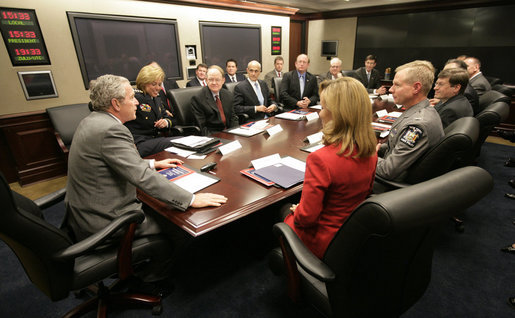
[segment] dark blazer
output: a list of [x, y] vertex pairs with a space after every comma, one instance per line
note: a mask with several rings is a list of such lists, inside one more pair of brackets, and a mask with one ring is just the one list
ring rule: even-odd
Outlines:
[[186, 87], [202, 86], [200, 82], [197, 77], [194, 77], [193, 79], [187, 82]]
[[468, 100], [472, 107], [474, 114], [474, 115], [478, 114], [480, 110], [479, 101], [479, 97], [475, 89], [468, 83], [466, 88], [464, 92], [464, 95]]
[[157, 136], [159, 132], [154, 126], [155, 121], [163, 118], [168, 121], [169, 128], [175, 124], [175, 119], [171, 117], [166, 113], [164, 103], [160, 96], [153, 98], [149, 95], [142, 92], [142, 91], [135, 89], [135, 97], [139, 103], [137, 106], [136, 115], [136, 119], [126, 122], [125, 126], [129, 128], [134, 137], [136, 144], [142, 140], [149, 139], [143, 137], [150, 137], [152, 138]]
[[226, 119], [226, 125], [224, 125], [212, 94], [208, 87], [206, 85], [197, 95], [192, 98], [192, 110], [195, 116], [198, 125], [201, 130], [203, 135], [207, 136], [217, 132], [223, 131], [224, 129], [238, 126], [238, 118], [233, 107], [233, 94], [227, 90], [222, 88], [219, 93], [220, 98]]
[[305, 97], [309, 98], [311, 102], [310, 105], [314, 105], [318, 102], [319, 98], [318, 93], [318, 85], [317, 80], [315, 76], [308, 72], [305, 73], [306, 77], [304, 90], [302, 96], [300, 96], [300, 87], [298, 74], [296, 70], [284, 73], [280, 88], [281, 101], [286, 109], [296, 109], [297, 107], [296, 103], [301, 100]]
[[[258, 98], [249, 80], [244, 80], [236, 85], [234, 92], [234, 109], [237, 114], [245, 113], [249, 115], [249, 120], [258, 120], [263, 119], [266, 113], [262, 112], [256, 112], [254, 107], [260, 105]], [[271, 98], [266, 82], [262, 80], [258, 80], [259, 84], [264, 100], [263, 105], [267, 107], [275, 103]]]
[[366, 72], [366, 68], [365, 67], [361, 67], [355, 71], [357, 78], [365, 87], [369, 93], [373, 93], [374, 89], [376, 89], [380, 87], [380, 81], [381, 79], [379, 71], [375, 69], [372, 69], [370, 77], [370, 82], [367, 78]]
[[[244, 81], [246, 79], [244, 75], [240, 73], [237, 73], [235, 74], [237, 82]], [[225, 73], [225, 81], [226, 83], [230, 83], [232, 82], [227, 73]]]
[[464, 95], [459, 94], [452, 97], [445, 102], [444, 103], [440, 102], [434, 106], [440, 116], [442, 123], [444, 129], [450, 124], [454, 121], [460, 118], [465, 117], [471, 117], [474, 115], [472, 107], [467, 99]]
[[483, 95], [485, 92], [491, 90], [491, 86], [487, 79], [486, 79], [482, 73], [479, 73], [479, 74], [469, 80], [470, 85], [474, 88], [479, 96]]

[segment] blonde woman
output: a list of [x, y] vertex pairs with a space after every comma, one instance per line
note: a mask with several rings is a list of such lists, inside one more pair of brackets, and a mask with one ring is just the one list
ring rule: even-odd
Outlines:
[[159, 131], [172, 127], [173, 123], [173, 118], [167, 113], [163, 100], [159, 95], [162, 89], [162, 83], [165, 76], [164, 72], [159, 66], [151, 64], [143, 67], [137, 75], [136, 82], [135, 96], [138, 102], [136, 113], [136, 119], [125, 123], [131, 132], [138, 151], [142, 157], [157, 153], [170, 146], [170, 138], [159, 136]]
[[304, 243], [317, 257], [322, 258], [329, 244], [338, 230], [355, 207], [364, 200], [371, 192], [374, 179], [377, 157], [375, 149], [376, 145], [376, 138], [371, 126], [372, 113], [368, 93], [362, 84], [355, 79], [347, 77], [331, 81], [325, 81], [320, 84], [320, 92], [322, 109], [319, 115], [323, 124], [323, 137], [324, 147], [312, 153], [307, 157], [305, 177], [301, 196], [300, 203], [290, 207], [291, 212], [284, 220], [297, 234]]

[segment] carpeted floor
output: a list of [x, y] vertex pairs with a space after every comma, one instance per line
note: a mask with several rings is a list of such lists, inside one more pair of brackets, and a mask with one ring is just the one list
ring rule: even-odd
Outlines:
[[[465, 233], [457, 233], [451, 221], [445, 227], [435, 250], [432, 279], [429, 287], [422, 299], [404, 314], [402, 318], [439, 317], [515, 317], [515, 310], [507, 305], [507, 298], [515, 295], [515, 256], [500, 252], [500, 248], [515, 241], [515, 226], [511, 223], [515, 216], [514, 201], [503, 197], [505, 192], [515, 192], [506, 182], [511, 178], [515, 178], [515, 168], [504, 167], [503, 163], [508, 156], [515, 156], [515, 148], [507, 146], [485, 143], [479, 165], [494, 175], [494, 191], [465, 213]], [[175, 289], [163, 302], [164, 311], [161, 317], [283, 317], [320, 317], [312, 307], [300, 307], [293, 304], [287, 299], [284, 281], [270, 272], [266, 262], [266, 254], [275, 244], [271, 232], [274, 211], [271, 207], [195, 239], [183, 260], [178, 263], [175, 273]], [[65, 300], [53, 303], [30, 283], [16, 258], [4, 243], [0, 241], [0, 317], [57, 317], [84, 300], [71, 295]], [[152, 317], [150, 310], [144, 309], [127, 310], [115, 309], [109, 317]], [[60, 223], [62, 206], [45, 211], [46, 219], [55, 224]]]

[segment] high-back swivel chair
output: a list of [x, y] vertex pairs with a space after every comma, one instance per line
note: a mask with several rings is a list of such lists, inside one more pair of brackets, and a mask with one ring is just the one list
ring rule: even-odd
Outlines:
[[78, 104], [74, 104], [47, 108], [46, 111], [51, 121], [54, 128], [57, 141], [66, 159], [67, 159], [73, 136], [80, 122], [91, 113], [87, 103], [80, 103]]
[[169, 97], [172, 102], [173, 112], [177, 119], [178, 125], [183, 126], [189, 127], [191, 134], [200, 135], [200, 129], [197, 125], [195, 117], [193, 113], [191, 104], [192, 98], [196, 95], [202, 90], [203, 86], [193, 86], [195, 87], [190, 87], [175, 89], [170, 89], [167, 93]]
[[[116, 218], [102, 230], [79, 242], [73, 242], [64, 230], [54, 227], [43, 219], [40, 207], [48, 206], [63, 199], [65, 192], [61, 190], [58, 195], [50, 195], [40, 200], [32, 201], [10, 189], [4, 177], [0, 172], [0, 237], [15, 253], [32, 283], [53, 301], [61, 300], [67, 297], [71, 291], [81, 290], [96, 283], [98, 287], [98, 295], [68, 312], [64, 317], [75, 317], [98, 308], [98, 317], [105, 317], [108, 303], [135, 304], [139, 303], [153, 306], [153, 313], [158, 314], [162, 311], [161, 297], [141, 294], [122, 293], [116, 294], [111, 292], [114, 287], [124, 283], [133, 276], [133, 264], [143, 265], [149, 262], [159, 262], [160, 255], [169, 255], [173, 250], [168, 240], [161, 236], [157, 235], [133, 239], [136, 225], [141, 223], [145, 217], [142, 211], [130, 211]], [[110, 288], [103, 285], [102, 280], [115, 276], [119, 279]], [[124, 234], [120, 242], [119, 233]], [[8, 302], [9, 298], [2, 301]]]
[[346, 220], [328, 247], [322, 259], [318, 259], [302, 242], [292, 229], [285, 222], [274, 225], [273, 232], [279, 238], [280, 248], [274, 249], [269, 256], [269, 265], [274, 273], [286, 275], [289, 297], [295, 302], [304, 302], [310, 304], [327, 317], [398, 317], [419, 300], [424, 293], [431, 280], [433, 249], [438, 226], [456, 212], [468, 208], [485, 196], [493, 188], [493, 180], [490, 174], [481, 168], [469, 166], [455, 170], [433, 179], [401, 189], [371, 197], [359, 205]]

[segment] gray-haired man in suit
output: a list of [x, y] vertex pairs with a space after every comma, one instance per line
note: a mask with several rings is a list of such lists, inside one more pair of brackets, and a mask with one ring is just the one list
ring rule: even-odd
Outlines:
[[[142, 159], [137, 151], [131, 132], [122, 124], [136, 118], [136, 107], [138, 103], [134, 96], [134, 91], [126, 78], [113, 75], [103, 75], [90, 83], [90, 97], [94, 111], [80, 123], [74, 135], [73, 144], [69, 152], [67, 191], [65, 202], [67, 209], [67, 226], [79, 240], [97, 232], [118, 216], [129, 211], [142, 209], [142, 204], [136, 198], [136, 187], [155, 198], [168, 204], [178, 210], [183, 211], [190, 207], [220, 206], [228, 199], [223, 196], [209, 193], [192, 194], [175, 185], [154, 170], [172, 167], [182, 162], [176, 159], [167, 159], [158, 161]], [[146, 220], [136, 229], [136, 237], [160, 233], [168, 234], [173, 225], [154, 213], [146, 213]]]

